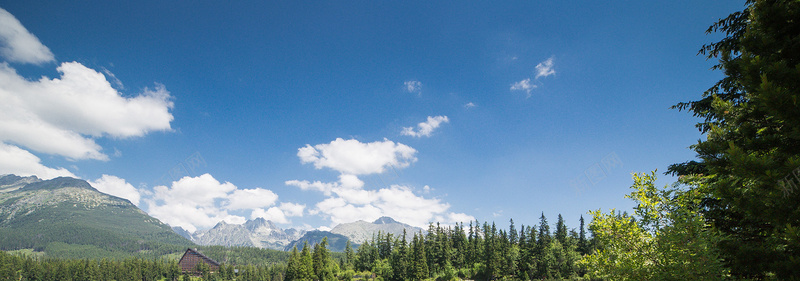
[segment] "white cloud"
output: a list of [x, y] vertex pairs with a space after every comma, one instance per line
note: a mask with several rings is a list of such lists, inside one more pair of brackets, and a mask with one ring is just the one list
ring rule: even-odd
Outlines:
[[71, 159], [88, 159], [107, 160], [108, 156], [101, 152], [101, 148], [93, 139], [105, 135], [118, 138], [144, 136], [148, 131], [161, 130], [170, 130], [170, 123], [174, 118], [169, 111], [173, 106], [170, 95], [161, 84], [152, 90], [146, 89], [135, 97], [124, 97], [112, 87], [102, 74], [75, 62], [61, 64], [57, 69], [61, 74], [61, 78], [48, 79], [44, 77], [37, 81], [29, 81], [19, 75], [5, 63], [0, 64], [0, 98], [4, 101], [0, 106], [0, 141], [15, 143], [40, 152], [61, 155]]
[[17, 147], [0, 142], [0, 174], [15, 174], [21, 176], [30, 176], [34, 175], [45, 180], [61, 176], [70, 177], [77, 177], [65, 168], [52, 168], [42, 165], [40, 158], [32, 154], [28, 151]]
[[404, 223], [424, 228], [429, 222], [441, 222], [446, 224], [474, 220], [471, 216], [465, 214], [448, 212], [450, 205], [435, 198], [431, 199], [417, 196], [409, 187], [394, 185], [393, 186], [373, 191], [363, 190], [355, 190], [364, 195], [363, 199], [356, 196], [347, 196], [347, 192], [342, 193], [337, 197], [330, 197], [316, 204], [315, 212], [331, 220], [332, 225], [351, 222], [359, 220], [372, 221], [382, 216], [388, 216]]
[[[315, 182], [316, 186], [325, 186], [325, 190], [315, 189], [326, 193], [327, 198], [315, 205], [316, 208], [309, 212], [313, 215], [319, 215], [330, 220], [333, 225], [361, 220], [372, 221], [382, 216], [388, 216], [409, 224], [422, 227], [433, 221], [445, 223], [455, 223], [472, 217], [465, 214], [447, 213], [450, 205], [435, 198], [431, 199], [416, 195], [409, 187], [396, 185], [376, 190], [365, 190], [360, 187], [347, 187], [341, 183], [342, 177], [340, 181], [332, 183]], [[306, 181], [287, 181], [287, 185], [293, 185], [303, 188], [299, 183], [310, 184]], [[425, 185], [424, 191], [430, 192], [431, 188]]]
[[553, 70], [554, 64], [554, 57], [551, 57], [546, 60], [538, 64], [535, 68], [537, 73], [535, 77], [537, 79], [540, 77], [545, 77], [556, 74], [554, 68]]
[[264, 188], [240, 189], [230, 182], [221, 183], [208, 173], [197, 177], [186, 177], [174, 182], [169, 186], [156, 186], [150, 198], [144, 199], [148, 206], [148, 213], [153, 216], [173, 226], [180, 226], [187, 230], [192, 232], [198, 229], [204, 229], [212, 227], [220, 221], [235, 224], [241, 224], [246, 222], [247, 218], [234, 214], [249, 213], [252, 219], [262, 217], [277, 223], [289, 223], [288, 217], [302, 217], [305, 209], [305, 205], [293, 203], [281, 203], [277, 206], [279, 196], [272, 191]]
[[[0, 63], [0, 116], [0, 142], [43, 153], [63, 156], [72, 160], [87, 159], [108, 160], [109, 156], [102, 152], [102, 147], [95, 142], [96, 138], [107, 136], [121, 138], [142, 136], [151, 131], [169, 130], [173, 117], [169, 111], [173, 106], [170, 95], [162, 85], [156, 85], [155, 90], [145, 89], [140, 94], [129, 97], [125, 97], [112, 87], [106, 76], [77, 62], [66, 62], [57, 67], [60, 77], [54, 78], [43, 77], [38, 80], [29, 80], [19, 75], [7, 62], [15, 62], [39, 64], [55, 60], [53, 54], [10, 13], [0, 8], [0, 54], [8, 60]], [[113, 83], [122, 88], [121, 82], [110, 72], [104, 69]]]
[[539, 86], [532, 84], [531, 85], [531, 80], [532, 79], [528, 78], [512, 84], [510, 88], [511, 91], [524, 91], [527, 93], [527, 97], [530, 97], [532, 89], [536, 88]]
[[469, 102], [463, 106], [468, 109], [478, 106], [472, 102]]
[[436, 116], [434, 117], [428, 116], [426, 122], [422, 122], [417, 125], [417, 130], [415, 131], [413, 127], [404, 127], [401, 134], [409, 136], [418, 137], [429, 137], [433, 131], [437, 128], [443, 123], [448, 123], [449, 121], [448, 116]]
[[133, 204], [138, 206], [140, 201], [141, 195], [135, 187], [121, 178], [111, 175], [103, 174], [100, 178], [90, 183], [94, 188], [101, 192], [129, 200]]
[[229, 215], [225, 217], [221, 220], [229, 224], [244, 224], [247, 220], [245, 217], [233, 215]]
[[412, 81], [408, 81], [404, 82], [405, 88], [407, 92], [412, 93], [421, 94], [422, 83], [420, 81], [410, 80]]
[[221, 183], [208, 173], [197, 177], [184, 177], [177, 181], [172, 183], [171, 187], [161, 186], [154, 187], [155, 194], [154, 199], [170, 203], [179, 203], [191, 206], [208, 207], [214, 207], [216, 199], [226, 199], [231, 192], [235, 191], [238, 188], [230, 182]]
[[285, 202], [280, 204], [278, 208], [282, 210], [286, 216], [291, 217], [302, 217], [305, 209], [307, 205], [294, 203]]
[[228, 213], [213, 207], [202, 207], [189, 203], [174, 202], [169, 204], [158, 205], [151, 201], [149, 204], [148, 214], [172, 226], [179, 226], [192, 233], [199, 228], [209, 228], [214, 226], [220, 221], [229, 217]]
[[326, 195], [330, 195], [333, 188], [338, 185], [335, 183], [325, 183], [318, 181], [311, 182], [303, 180], [304, 181], [294, 180], [285, 181], [286, 186], [295, 186], [303, 190], [315, 190], [323, 192]]
[[242, 189], [236, 190], [228, 196], [229, 203], [227, 205], [229, 209], [249, 209], [269, 207], [275, 204], [278, 199], [278, 195], [267, 189], [257, 188], [255, 189]]
[[388, 167], [399, 168], [405, 168], [417, 160], [415, 156], [416, 150], [406, 145], [399, 143], [395, 143], [387, 139], [369, 143], [363, 143], [354, 139], [346, 140], [339, 138], [327, 144], [320, 144], [313, 146], [307, 144], [305, 147], [299, 148], [297, 154], [303, 163], [313, 163], [316, 169], [321, 169], [324, 167], [330, 168], [344, 174], [357, 175], [361, 175], [377, 173], [383, 173]]
[[[556, 73], [554, 69], [554, 57], [551, 57], [546, 60], [536, 65], [536, 74], [534, 78], [534, 82], [537, 81], [541, 77], [546, 77], [552, 75]], [[539, 86], [535, 84], [531, 81], [531, 78], [528, 78], [511, 84], [510, 91], [525, 91], [527, 95], [526, 98], [530, 98], [532, 90]]]
[[258, 209], [254, 209], [251, 214], [251, 219], [259, 218], [263, 218], [269, 220], [273, 222], [282, 224], [289, 223], [289, 221], [284, 213], [280, 208], [276, 207], [272, 207], [266, 210], [260, 208]]
[[474, 221], [475, 221], [475, 217], [462, 213], [448, 213], [446, 217], [443, 217], [436, 221], [445, 221], [453, 223], [468, 223]]
[[[409, 224], [422, 227], [433, 221], [445, 223], [453, 223], [472, 218], [465, 214], [448, 212], [450, 205], [436, 198], [426, 198], [415, 194], [411, 188], [397, 185], [375, 190], [365, 189], [365, 183], [357, 176], [383, 172], [388, 167], [405, 167], [417, 159], [413, 155], [417, 152], [412, 148], [386, 140], [382, 142], [362, 143], [356, 140], [345, 140], [338, 138], [328, 144], [308, 145], [298, 150], [298, 156], [303, 163], [314, 163], [316, 168], [328, 167], [341, 173], [337, 182], [331, 182], [290, 180], [284, 183], [289, 186], [295, 186], [303, 190], [314, 190], [322, 192], [327, 198], [319, 202], [308, 213], [312, 215], [319, 215], [331, 221], [332, 225], [360, 220], [373, 221], [382, 216], [388, 216]], [[419, 132], [427, 135], [441, 123], [447, 121], [446, 116], [428, 117], [428, 123], [421, 123]], [[260, 210], [253, 215], [266, 216], [269, 210]], [[423, 190], [426, 194], [432, 189], [426, 185]], [[277, 211], [271, 216], [280, 217]]]
[[4, 9], [0, 8], [0, 54], [7, 59], [14, 62], [38, 64], [54, 61], [54, 56], [49, 49], [40, 42], [38, 38], [29, 32], [14, 16]]

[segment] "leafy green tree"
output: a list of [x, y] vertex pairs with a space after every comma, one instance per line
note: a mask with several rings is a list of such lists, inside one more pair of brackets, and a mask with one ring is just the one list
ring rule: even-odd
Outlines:
[[696, 126], [707, 136], [692, 147], [700, 160], [672, 165], [669, 171], [680, 176], [694, 175], [692, 184], [705, 186], [703, 207], [706, 218], [725, 235], [719, 245], [734, 276], [748, 278], [764, 278], [773, 274], [782, 279], [800, 276], [800, 242], [798, 218], [800, 214], [800, 116], [800, 23], [800, 2], [785, 0], [748, 0], [743, 11], [734, 13], [712, 25], [707, 32], [722, 32], [727, 36], [720, 41], [702, 47], [701, 53], [712, 59], [720, 59], [715, 68], [724, 71], [725, 77], [704, 93], [700, 100], [675, 105], [679, 110], [687, 110], [704, 120]]
[[720, 238], [714, 231], [709, 229], [702, 214], [698, 210], [699, 199], [697, 191], [692, 189], [684, 190], [674, 187], [655, 188], [656, 175], [654, 171], [651, 174], [634, 174], [633, 192], [625, 197], [636, 201], [635, 216], [610, 212], [605, 214], [599, 210], [591, 212], [593, 219], [589, 226], [596, 235], [595, 239], [601, 240], [603, 247], [581, 261], [588, 269], [588, 276], [592, 278], [621, 280], [723, 280], [728, 274], [714, 245]]

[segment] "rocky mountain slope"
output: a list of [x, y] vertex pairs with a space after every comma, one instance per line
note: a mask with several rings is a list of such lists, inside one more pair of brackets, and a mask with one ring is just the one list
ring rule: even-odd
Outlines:
[[127, 200], [99, 192], [86, 181], [74, 178], [62, 177], [49, 180], [42, 180], [35, 177], [21, 177], [13, 175], [0, 175], [0, 250], [10, 250], [28, 248], [53, 253], [60, 251], [64, 255], [69, 255], [71, 250], [79, 247], [85, 252], [90, 252], [96, 256], [117, 256], [135, 253], [146, 253], [171, 252], [173, 248], [180, 248], [193, 245], [190, 241], [174, 233], [169, 226], [148, 215]]
[[372, 239], [373, 235], [379, 232], [384, 233], [390, 233], [397, 237], [402, 236], [404, 230], [406, 230], [408, 239], [418, 232], [423, 231], [421, 228], [398, 222], [389, 217], [382, 217], [371, 223], [362, 220], [350, 223], [339, 224], [329, 232], [342, 235], [350, 239], [352, 244], [361, 244]]
[[179, 227], [173, 228], [176, 233], [185, 233], [182, 235], [189, 235], [190, 239], [196, 243], [202, 245], [243, 246], [247, 246], [280, 250], [284, 250], [287, 245], [303, 236], [306, 232], [301, 230], [291, 229], [283, 230], [270, 221], [260, 218], [249, 220], [243, 224], [230, 224], [223, 222], [219, 223], [211, 229], [198, 231], [191, 234]]
[[[327, 249], [334, 252], [344, 252], [348, 238], [342, 235], [333, 233], [326, 231], [313, 230], [307, 232], [301, 237], [285, 247], [285, 251], [291, 251], [293, 247], [297, 247], [298, 250], [302, 250], [302, 248], [306, 242], [313, 250], [313, 245], [320, 243], [326, 236], [328, 244]], [[351, 246], [355, 252], [358, 245], [353, 243]]]

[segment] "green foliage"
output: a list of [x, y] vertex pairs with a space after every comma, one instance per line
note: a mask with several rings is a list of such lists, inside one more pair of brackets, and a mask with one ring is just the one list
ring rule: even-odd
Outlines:
[[626, 196], [636, 202], [635, 216], [610, 212], [605, 214], [599, 210], [591, 212], [593, 216], [590, 228], [604, 247], [580, 261], [588, 268], [588, 277], [593, 278], [623, 280], [723, 280], [728, 274], [714, 245], [721, 238], [706, 225], [704, 217], [698, 210], [699, 200], [697, 190], [684, 190], [674, 187], [656, 188], [654, 184], [656, 177], [654, 171], [650, 174], [634, 174], [633, 192]]
[[[204, 254], [218, 262], [235, 265], [256, 264], [272, 264], [285, 263], [289, 257], [289, 253], [287, 252], [270, 249], [264, 249], [253, 247], [246, 247], [206, 246], [194, 246]], [[185, 250], [184, 247], [181, 252]]]
[[748, 0], [744, 11], [734, 13], [711, 26], [707, 32], [722, 32], [727, 35], [723, 40], [702, 47], [701, 53], [720, 61], [716, 68], [724, 71], [725, 77], [704, 93], [700, 100], [677, 104], [677, 109], [686, 110], [705, 120], [697, 125], [708, 137], [692, 146], [699, 160], [670, 166], [670, 171], [704, 187], [703, 207], [706, 218], [713, 223], [714, 228], [725, 234], [719, 246], [733, 275], [745, 278], [763, 278], [774, 275], [784, 280], [800, 275], [800, 242], [796, 233], [800, 216], [800, 178], [796, 172], [800, 164], [800, 66], [800, 2], [784, 0]]

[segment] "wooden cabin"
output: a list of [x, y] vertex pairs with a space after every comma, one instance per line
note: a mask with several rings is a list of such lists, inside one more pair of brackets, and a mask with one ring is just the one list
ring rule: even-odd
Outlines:
[[197, 251], [197, 249], [188, 248], [184, 254], [181, 258], [179, 262], [180, 267], [182, 272], [188, 272], [195, 273], [197, 264], [202, 262], [207, 264], [211, 272], [215, 272], [219, 270], [219, 263]]

